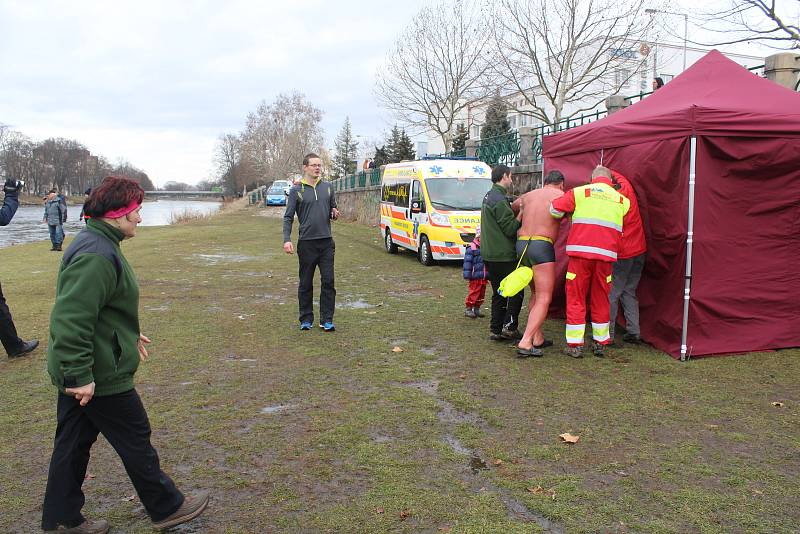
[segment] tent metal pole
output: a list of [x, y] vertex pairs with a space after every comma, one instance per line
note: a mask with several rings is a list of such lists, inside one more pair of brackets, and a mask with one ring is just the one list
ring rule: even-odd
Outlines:
[[687, 357], [688, 320], [692, 272], [693, 233], [694, 217], [695, 195], [696, 165], [696, 136], [691, 136], [690, 141], [689, 187], [688, 208], [687, 239], [685, 277], [683, 313], [681, 341], [681, 352], [680, 361], [686, 361]]

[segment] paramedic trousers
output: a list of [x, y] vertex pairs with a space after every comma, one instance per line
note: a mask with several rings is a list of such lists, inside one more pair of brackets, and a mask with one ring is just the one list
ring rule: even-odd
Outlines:
[[613, 277], [610, 295], [610, 338], [614, 340], [614, 332], [620, 302], [622, 306], [626, 325], [626, 331], [630, 334], [640, 336], [639, 313], [639, 305], [636, 292], [642, 273], [645, 262], [645, 253], [631, 258], [619, 259], [613, 265]]
[[184, 497], [171, 480], [160, 468], [159, 458], [150, 441], [151, 430], [145, 409], [136, 390], [132, 389], [123, 393], [92, 398], [84, 408], [74, 397], [59, 393], [57, 403], [57, 425], [54, 444], [43, 505], [42, 526], [43, 530], [55, 530], [60, 525], [70, 528], [80, 525], [85, 519], [81, 513], [85, 498], [81, 488], [85, 478], [90, 455], [90, 449], [101, 432], [120, 457], [143, 506], [153, 521], [160, 521], [174, 513], [183, 503]]
[[8, 354], [13, 354], [19, 352], [24, 342], [18, 335], [9, 309], [7, 305], [0, 285], [0, 341]]
[[334, 268], [335, 244], [332, 238], [324, 238], [322, 239], [299, 240], [297, 244], [297, 251], [299, 262], [299, 283], [298, 290], [299, 312], [299, 319], [301, 323], [307, 322], [313, 324], [314, 319], [313, 302], [313, 282], [316, 269], [319, 268], [321, 283], [320, 300], [320, 324], [333, 321], [335, 305]]
[[490, 329], [493, 334], [500, 334], [503, 329], [514, 331], [518, 328], [518, 318], [523, 304], [524, 291], [521, 291], [517, 294], [509, 298], [502, 297], [498, 292], [501, 281], [517, 268], [517, 261], [503, 262], [494, 262], [484, 261], [492, 287], [491, 318]]
[[566, 341], [569, 346], [582, 346], [584, 342], [586, 314], [586, 301], [589, 296], [593, 338], [596, 343], [604, 345], [610, 343], [609, 322], [609, 314], [610, 302], [609, 297], [612, 278], [612, 262], [597, 260], [592, 260], [576, 257], [569, 257], [566, 278]]
[[465, 308], [478, 308], [483, 304], [485, 297], [485, 291], [487, 283], [487, 280], [483, 279], [477, 279], [473, 280], [470, 280], [468, 286], [468, 293], [465, 302]]

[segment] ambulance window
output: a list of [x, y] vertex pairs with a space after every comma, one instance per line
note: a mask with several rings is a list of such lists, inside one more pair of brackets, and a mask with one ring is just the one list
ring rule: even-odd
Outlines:
[[412, 199], [411, 197], [412, 202], [420, 202], [421, 211], [425, 211], [422, 192], [421, 189], [421, 185], [420, 181], [416, 180], [413, 182], [412, 193]]

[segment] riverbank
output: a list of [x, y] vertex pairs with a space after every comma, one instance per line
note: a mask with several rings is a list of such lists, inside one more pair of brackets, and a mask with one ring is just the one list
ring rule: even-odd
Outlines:
[[[623, 345], [604, 359], [573, 360], [552, 349], [541, 359], [517, 360], [511, 347], [488, 340], [487, 319], [472, 320], [462, 317], [466, 288], [458, 265], [421, 266], [411, 254], [386, 255], [377, 228], [336, 222], [337, 333], [298, 332], [296, 316], [297, 258], [282, 253], [281, 217], [262, 217], [263, 209], [247, 208], [176, 226], [140, 228], [138, 237], [122, 246], [141, 283], [141, 330], [153, 339], [150, 360], [141, 366], [136, 385], [147, 407], [163, 467], [183, 489], [211, 488], [212, 505], [186, 532], [499, 532], [692, 532], [793, 532], [800, 519], [795, 497], [800, 493], [800, 349], [680, 362], [654, 350]], [[43, 348], [27, 358], [0, 361], [0, 477], [0, 531], [36, 531], [55, 423], [55, 393], [46, 376]], [[45, 340], [60, 256], [36, 244], [2, 249], [2, 287], [21, 335]], [[108, 518], [117, 532], [151, 532], [149, 523], [115, 454], [101, 437], [95, 446], [85, 486], [87, 516]], [[545, 332], [563, 346], [563, 323], [548, 320]], [[576, 444], [564, 443], [559, 435], [567, 432], [580, 437]]]

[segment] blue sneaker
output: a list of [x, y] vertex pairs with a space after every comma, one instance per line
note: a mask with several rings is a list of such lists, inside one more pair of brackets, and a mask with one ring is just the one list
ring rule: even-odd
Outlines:
[[330, 322], [321, 323], [319, 326], [326, 332], [331, 332], [335, 331], [335, 327], [333, 323], [334, 322], [328, 321]]
[[300, 326], [300, 330], [311, 330], [312, 328], [312, 324], [309, 322], [301, 322]]

